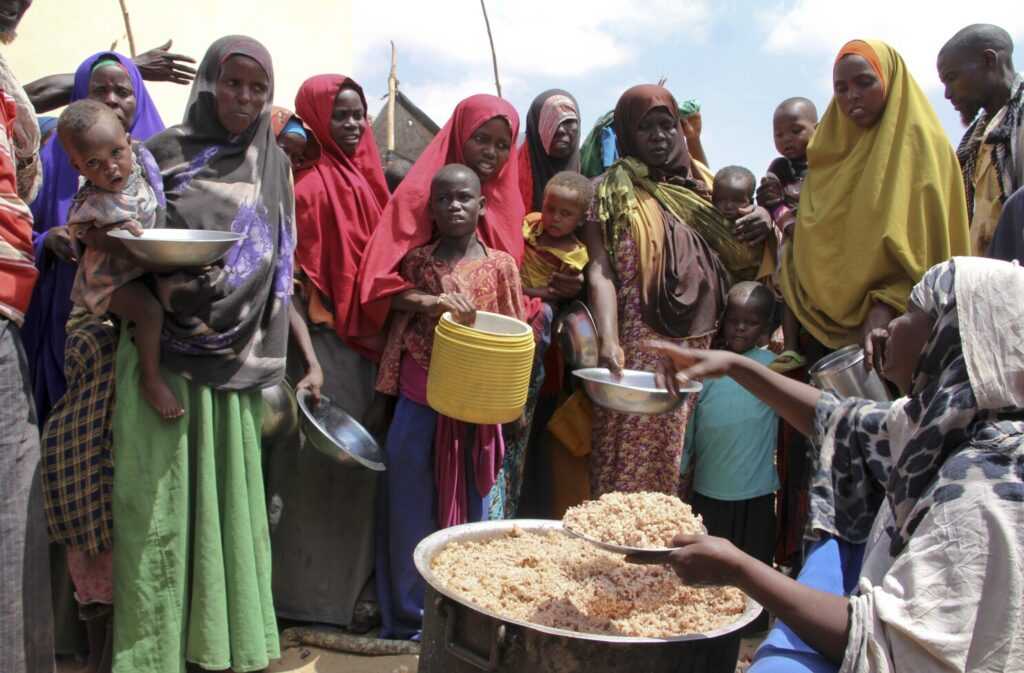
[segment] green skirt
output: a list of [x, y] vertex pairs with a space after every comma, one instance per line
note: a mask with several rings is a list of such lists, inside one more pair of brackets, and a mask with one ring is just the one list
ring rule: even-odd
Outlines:
[[271, 592], [271, 559], [260, 452], [261, 392], [218, 391], [164, 371], [164, 377], [187, 412], [181, 420], [163, 421], [138, 393], [138, 350], [123, 330], [117, 356], [117, 395], [114, 419], [114, 666], [114, 673], [184, 673], [186, 660], [207, 670], [255, 671], [281, 655]]

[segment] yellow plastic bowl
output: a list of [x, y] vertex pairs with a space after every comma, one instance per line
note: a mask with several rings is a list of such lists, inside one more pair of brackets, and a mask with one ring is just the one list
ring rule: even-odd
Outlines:
[[500, 424], [518, 419], [525, 405], [533, 363], [534, 348], [533, 331], [526, 323], [503, 315], [479, 311], [473, 327], [456, 324], [446, 312], [437, 324], [428, 376], [427, 397], [429, 405], [438, 412], [461, 421], [479, 424]]

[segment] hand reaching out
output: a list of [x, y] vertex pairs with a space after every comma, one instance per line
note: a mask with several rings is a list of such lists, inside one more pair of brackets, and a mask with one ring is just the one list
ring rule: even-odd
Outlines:
[[190, 84], [193, 80], [197, 71], [186, 63], [196, 63], [195, 59], [182, 54], [171, 53], [169, 50], [172, 45], [173, 40], [168, 40], [165, 44], [138, 55], [133, 60], [145, 80], [152, 81], [164, 81], [179, 84]]

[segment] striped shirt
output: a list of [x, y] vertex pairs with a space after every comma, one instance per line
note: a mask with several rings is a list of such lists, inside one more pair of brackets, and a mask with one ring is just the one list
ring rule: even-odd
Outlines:
[[13, 128], [17, 112], [15, 100], [4, 91], [0, 91], [0, 317], [5, 317], [21, 325], [30, 300], [37, 273], [33, 258], [32, 233], [33, 219], [28, 206], [19, 195], [16, 170], [17, 162], [13, 142]]

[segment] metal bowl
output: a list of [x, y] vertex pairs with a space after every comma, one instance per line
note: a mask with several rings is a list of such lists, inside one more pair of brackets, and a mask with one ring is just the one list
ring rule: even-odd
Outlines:
[[614, 378], [608, 368], [594, 368], [578, 369], [572, 373], [582, 381], [583, 387], [591, 401], [601, 406], [623, 413], [651, 415], [669, 413], [680, 407], [690, 394], [699, 393], [703, 386], [700, 382], [692, 381], [680, 389], [680, 397], [673, 397], [666, 389], [657, 387], [654, 373], [634, 370], [623, 370], [621, 378]]
[[688, 634], [664, 638], [654, 638], [585, 633], [552, 627], [521, 621], [494, 613], [459, 594], [442, 582], [433, 572], [432, 563], [435, 557], [448, 545], [454, 542], [480, 542], [506, 536], [515, 528], [525, 531], [537, 532], [562, 529], [561, 521], [545, 520], [505, 520], [465, 524], [444, 529], [434, 533], [420, 542], [414, 552], [414, 563], [421, 576], [436, 591], [451, 600], [492, 618], [504, 622], [518, 625], [543, 634], [579, 640], [609, 643], [629, 644], [679, 642], [705, 640], [722, 636], [738, 631], [758, 617], [762, 610], [761, 606], [748, 596], [745, 612], [733, 623], [709, 632]]
[[171, 268], [203, 267], [214, 263], [222, 258], [236, 243], [244, 238], [243, 234], [231, 232], [187, 229], [146, 229], [139, 238], [124, 230], [112, 230], [108, 235], [122, 242], [130, 253], [142, 263]]
[[372, 436], [353, 418], [331, 400], [328, 396], [321, 394], [319, 403], [313, 406], [308, 390], [301, 390], [296, 398], [302, 415], [302, 430], [307, 440], [319, 451], [345, 467], [364, 468], [376, 471], [384, 471], [386, 467], [384, 454]]
[[294, 435], [298, 428], [298, 409], [296, 397], [293, 388], [286, 382], [282, 382], [262, 390], [263, 405], [261, 433], [263, 446], [274, 446], [283, 442]]
[[597, 367], [599, 358], [598, 334], [595, 322], [588, 308], [582, 301], [574, 300], [557, 318], [554, 331], [558, 335], [561, 349], [569, 365], [572, 369]]

